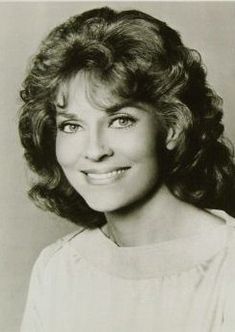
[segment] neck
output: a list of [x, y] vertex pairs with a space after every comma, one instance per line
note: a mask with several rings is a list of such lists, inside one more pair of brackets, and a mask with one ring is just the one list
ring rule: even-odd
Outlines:
[[137, 246], [146, 245], [175, 238], [179, 232], [177, 232], [177, 228], [179, 228], [179, 223], [176, 223], [176, 219], [182, 219], [177, 217], [180, 213], [182, 205], [185, 204], [179, 200], [170, 193], [166, 186], [162, 186], [157, 192], [143, 202], [138, 203], [123, 209], [105, 214], [107, 222], [103, 230], [114, 242], [121, 246]]

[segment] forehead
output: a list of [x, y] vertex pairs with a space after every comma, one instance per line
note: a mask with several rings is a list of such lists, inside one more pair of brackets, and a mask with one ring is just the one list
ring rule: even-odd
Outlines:
[[74, 76], [62, 82], [59, 86], [55, 102], [57, 107], [66, 109], [74, 104], [81, 105], [89, 103], [93, 107], [100, 110], [107, 110], [112, 108], [116, 105], [123, 104], [127, 104], [129, 101], [122, 98], [116, 95], [112, 90], [112, 86], [105, 83], [100, 80], [91, 73], [81, 71]]

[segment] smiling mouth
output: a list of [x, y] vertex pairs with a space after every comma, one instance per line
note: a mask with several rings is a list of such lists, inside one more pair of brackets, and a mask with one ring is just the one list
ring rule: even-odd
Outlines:
[[115, 180], [120, 178], [129, 168], [130, 167], [124, 167], [126, 168], [121, 168], [108, 172], [104, 173], [93, 171], [83, 171], [82, 174], [83, 172], [86, 176], [88, 181], [93, 184], [104, 184], [109, 183]]

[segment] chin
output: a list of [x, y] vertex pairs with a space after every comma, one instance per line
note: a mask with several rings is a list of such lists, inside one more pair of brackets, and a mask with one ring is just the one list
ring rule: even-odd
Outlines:
[[112, 199], [110, 199], [110, 196], [100, 198], [102, 197], [98, 196], [96, 200], [94, 196], [91, 198], [89, 196], [89, 199], [85, 199], [88, 206], [93, 210], [98, 211], [96, 212], [108, 213], [115, 212], [127, 209], [135, 206], [141, 203], [142, 199], [146, 196], [143, 197], [142, 195], [137, 197], [133, 195], [129, 197], [124, 197], [126, 196], [120, 194], [115, 196], [112, 196]]
[[122, 208], [124, 206], [121, 204], [117, 204], [117, 202], [111, 203], [113, 202], [103, 202], [99, 200], [98, 202], [94, 201], [86, 201], [87, 205], [93, 210], [95, 211], [104, 213], [109, 212], [113, 212]]
[[91, 209], [99, 212], [106, 213], [117, 212], [123, 210], [134, 208], [143, 204], [154, 195], [155, 195], [158, 190], [158, 184], [149, 183], [150, 181], [143, 186], [137, 184], [133, 185], [124, 186], [116, 188], [96, 187], [91, 190], [80, 190], [79, 194], [81, 195]]

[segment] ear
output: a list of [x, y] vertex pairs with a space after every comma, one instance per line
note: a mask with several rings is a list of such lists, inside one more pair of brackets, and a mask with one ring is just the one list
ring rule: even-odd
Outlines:
[[167, 134], [166, 143], [166, 147], [168, 150], [172, 150], [176, 147], [179, 137], [181, 133], [181, 129], [177, 126], [173, 128], [171, 127], [170, 127]]

